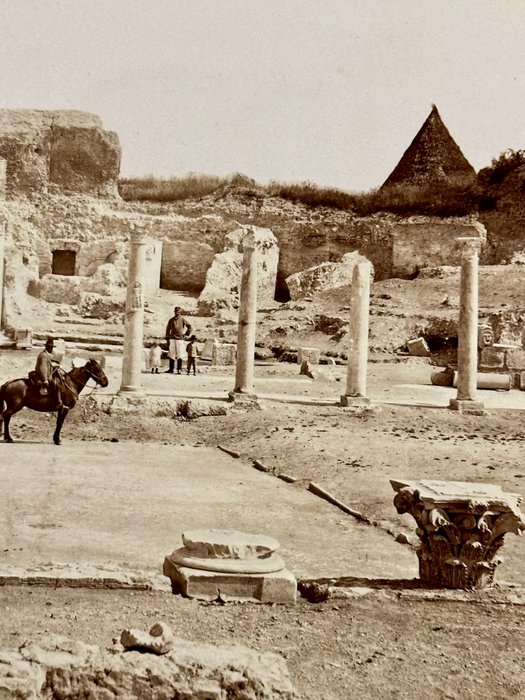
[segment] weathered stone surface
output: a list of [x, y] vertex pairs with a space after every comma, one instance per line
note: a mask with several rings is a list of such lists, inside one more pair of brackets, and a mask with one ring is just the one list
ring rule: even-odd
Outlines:
[[420, 338], [422, 337], [407, 341], [407, 346], [409, 354], [414, 356], [427, 357], [431, 355], [429, 348], [424, 338]]
[[438, 386], [451, 387], [453, 383], [454, 375], [454, 370], [447, 367], [444, 371], [438, 372], [433, 372], [431, 375], [431, 384]]
[[120, 640], [125, 649], [152, 653], [160, 655], [165, 654], [173, 648], [174, 640], [173, 632], [167, 623], [160, 622], [154, 624], [148, 632], [138, 629], [124, 629], [121, 634]]
[[212, 351], [211, 364], [218, 366], [229, 366], [234, 365], [236, 361], [237, 347], [235, 344], [223, 343], [218, 343], [213, 346]]
[[216, 255], [206, 274], [206, 282], [198, 300], [198, 309], [199, 315], [213, 315], [221, 309], [230, 309], [238, 307], [242, 270], [243, 255], [241, 246], [243, 238], [248, 231], [253, 231], [257, 253], [257, 299], [259, 305], [273, 300], [275, 295], [275, 287], [279, 254], [278, 242], [271, 230], [253, 226], [243, 226], [228, 234], [225, 238], [224, 251]]
[[90, 698], [94, 700], [105, 700], [110, 697], [143, 700], [170, 700], [174, 698], [198, 698], [210, 700], [248, 700], [298, 700], [299, 696], [292, 684], [284, 659], [275, 654], [255, 651], [240, 645], [223, 647], [195, 643], [174, 637], [172, 650], [161, 656], [133, 651], [122, 652], [117, 648], [108, 650], [57, 636], [51, 636], [42, 644], [29, 643], [22, 646], [18, 652], [0, 652], [0, 696], [4, 698], [32, 698], [36, 700], [48, 698]]
[[[478, 372], [476, 375], [476, 387], [479, 389], [506, 390], [510, 389], [512, 385], [512, 378], [510, 374], [506, 372]], [[458, 372], [454, 372], [452, 387], [457, 387], [458, 379]]]
[[503, 368], [505, 365], [505, 349], [489, 346], [482, 349], [480, 353], [479, 364], [480, 369], [492, 369]]
[[425, 275], [424, 268], [428, 266], [443, 266], [427, 276], [448, 277], [450, 274], [451, 280], [458, 274], [450, 271], [450, 265], [461, 265], [461, 254], [457, 244], [457, 239], [463, 237], [478, 237], [482, 246], [485, 242], [487, 233], [483, 225], [479, 223], [476, 219], [467, 217], [454, 219], [427, 219], [416, 217], [412, 217], [405, 220], [396, 222], [393, 226], [392, 237], [392, 261], [391, 276], [410, 279], [415, 275]]
[[299, 347], [297, 354], [297, 364], [301, 365], [305, 361], [315, 364], [319, 364], [321, 351], [317, 348], [305, 347]]
[[274, 538], [266, 535], [245, 533], [239, 531], [211, 529], [209, 530], [193, 530], [183, 533], [182, 540], [185, 547], [193, 556], [215, 559], [246, 559], [256, 557], [264, 557], [276, 551], [280, 546], [279, 542]]
[[30, 349], [33, 344], [33, 332], [31, 328], [17, 328], [15, 332], [15, 340], [17, 349]]
[[9, 194], [27, 192], [45, 191], [53, 184], [64, 190], [77, 192], [101, 194], [116, 193], [116, 182], [120, 168], [121, 151], [117, 134], [103, 130], [101, 119], [94, 115], [76, 111], [14, 110], [2, 109], [0, 113], [0, 155], [7, 163], [6, 189]]
[[297, 586], [296, 580], [292, 573], [285, 569], [274, 572], [269, 572], [262, 574], [257, 574], [218, 572], [187, 567], [179, 565], [168, 556], [164, 563], [164, 574], [170, 578], [173, 592], [187, 597], [205, 600], [214, 600], [219, 597], [223, 602], [238, 601], [246, 601], [281, 604], [296, 604]]
[[291, 300], [296, 300], [313, 295], [322, 291], [348, 285], [351, 285], [354, 266], [362, 262], [368, 262], [367, 258], [356, 251], [343, 255], [340, 262], [327, 262], [293, 274], [286, 278]]
[[397, 494], [393, 500], [398, 513], [410, 513], [416, 521], [421, 544], [418, 554], [421, 579], [444, 587], [455, 588], [483, 588], [492, 584], [496, 567], [500, 560], [496, 555], [503, 544], [504, 535], [510, 532], [520, 535], [525, 529], [525, 519], [519, 508], [522, 496], [512, 493], [505, 493], [498, 485], [447, 481], [390, 481]]
[[214, 599], [220, 596], [222, 600], [249, 600], [278, 603], [294, 603], [296, 598], [296, 582], [294, 576], [284, 568], [284, 560], [275, 552], [279, 547], [278, 541], [265, 535], [251, 534], [226, 530], [196, 530], [183, 533], [183, 546], [164, 558], [163, 573], [170, 578], [173, 592], [185, 596], [206, 599]]
[[521, 370], [525, 369], [525, 348], [519, 347], [508, 347], [506, 353], [506, 365], [509, 370]]

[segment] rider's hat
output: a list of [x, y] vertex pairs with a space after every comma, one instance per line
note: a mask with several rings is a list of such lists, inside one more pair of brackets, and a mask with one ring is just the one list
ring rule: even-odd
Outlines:
[[50, 337], [48, 337], [45, 344], [46, 346], [50, 346], [54, 347], [54, 339]]

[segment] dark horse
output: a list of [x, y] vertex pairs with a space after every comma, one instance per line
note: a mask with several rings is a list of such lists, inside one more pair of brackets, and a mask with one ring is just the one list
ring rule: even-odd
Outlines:
[[80, 393], [84, 388], [89, 379], [93, 379], [97, 384], [105, 388], [108, 384], [108, 379], [102, 368], [101, 364], [95, 359], [89, 359], [83, 367], [75, 367], [69, 372], [58, 369], [58, 376], [56, 380], [60, 382], [63, 406], [58, 408], [57, 400], [53, 392], [43, 396], [28, 378], [22, 378], [9, 381], [0, 387], [0, 411], [3, 419], [4, 435], [4, 442], [13, 443], [9, 430], [10, 417], [25, 407], [42, 412], [57, 412], [57, 420], [53, 440], [56, 445], [61, 444], [60, 435], [61, 429], [68, 412], [77, 403]]

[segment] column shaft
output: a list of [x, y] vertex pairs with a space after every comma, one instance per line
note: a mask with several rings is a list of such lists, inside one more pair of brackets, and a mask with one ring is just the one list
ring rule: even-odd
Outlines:
[[143, 359], [144, 295], [143, 297], [145, 264], [145, 256], [147, 240], [144, 234], [134, 232], [131, 237], [128, 269], [127, 292], [125, 318], [125, 329], [122, 370], [122, 382], [119, 392], [133, 393], [143, 393], [141, 376]]
[[358, 263], [354, 268], [352, 277], [351, 298], [351, 315], [349, 325], [349, 335], [348, 356], [346, 390], [345, 395], [351, 397], [366, 397], [367, 369], [368, 345], [369, 313], [370, 279], [370, 263]]
[[234, 393], [242, 393], [253, 394], [254, 388], [254, 360], [256, 328], [257, 294], [257, 252], [255, 246], [255, 240], [252, 234], [246, 234], [243, 243], [243, 261], [240, 297], [236, 368]]
[[477, 357], [478, 323], [478, 252], [469, 248], [462, 257], [461, 270], [458, 340], [458, 367], [457, 400], [476, 400], [477, 390]]
[[4, 325], [4, 260], [5, 248], [6, 226], [0, 214], [0, 331]]

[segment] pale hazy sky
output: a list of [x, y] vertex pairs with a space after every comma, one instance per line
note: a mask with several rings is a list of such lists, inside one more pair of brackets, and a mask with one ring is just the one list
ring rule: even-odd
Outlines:
[[219, 175], [240, 171], [264, 183], [271, 179], [293, 182], [309, 180], [318, 184], [357, 191], [379, 186], [393, 169], [435, 103], [455, 140], [476, 170], [487, 165], [506, 148], [525, 149], [525, 0], [0, 0], [0, 106], [7, 108], [75, 109], [98, 113], [106, 128], [118, 132], [123, 151], [122, 175], [181, 176], [191, 171]]

